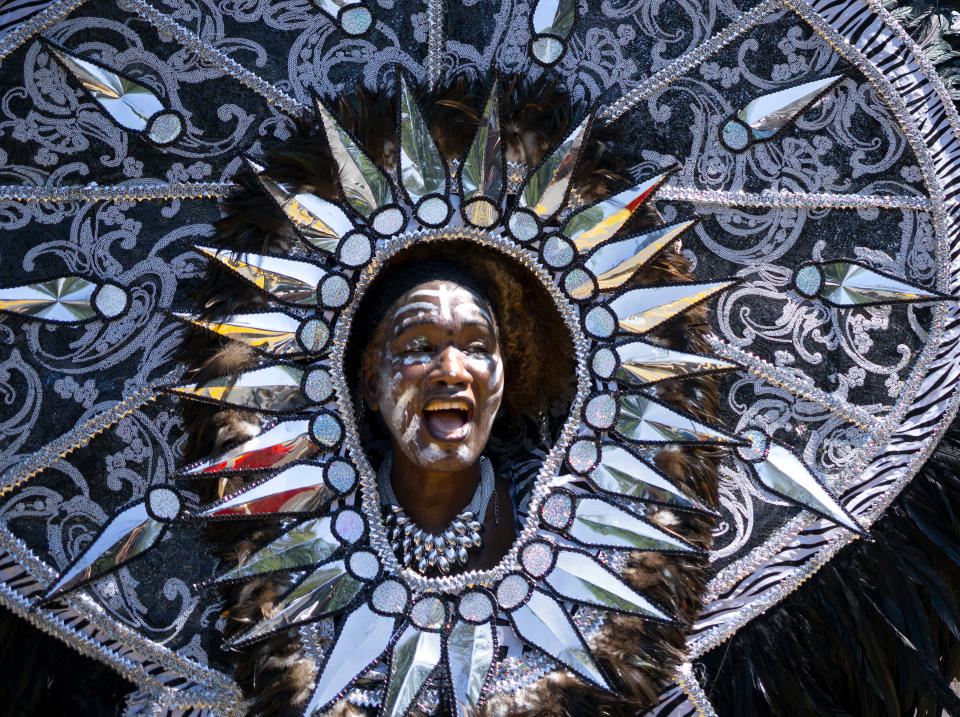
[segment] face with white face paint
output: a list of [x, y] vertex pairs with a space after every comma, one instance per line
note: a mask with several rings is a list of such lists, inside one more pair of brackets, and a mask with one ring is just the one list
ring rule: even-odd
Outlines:
[[450, 280], [434, 280], [415, 286], [395, 301], [383, 318], [385, 331], [376, 332], [381, 340], [379, 362], [363, 372], [363, 396], [372, 409], [379, 411], [391, 435], [395, 454], [401, 451], [411, 464], [431, 473], [461, 471], [475, 464], [486, 446], [503, 394], [504, 379], [497, 327], [489, 303], [464, 286]]

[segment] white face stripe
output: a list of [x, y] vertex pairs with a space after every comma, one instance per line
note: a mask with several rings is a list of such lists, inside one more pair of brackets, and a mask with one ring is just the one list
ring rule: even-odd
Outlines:
[[434, 312], [436, 311], [436, 305], [428, 302], [410, 302], [398, 308], [394, 313], [392, 318], [395, 320], [404, 313], [411, 311]]

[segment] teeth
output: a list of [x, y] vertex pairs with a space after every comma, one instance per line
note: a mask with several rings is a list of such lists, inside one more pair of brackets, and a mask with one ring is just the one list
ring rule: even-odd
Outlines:
[[458, 400], [439, 400], [430, 402], [424, 409], [426, 411], [457, 410], [465, 411], [469, 410], [468, 404], [464, 401]]

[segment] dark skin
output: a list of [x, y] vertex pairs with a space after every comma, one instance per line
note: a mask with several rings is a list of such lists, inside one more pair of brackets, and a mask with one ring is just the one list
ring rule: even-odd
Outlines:
[[[468, 289], [451, 281], [434, 280], [416, 286], [397, 299], [384, 316], [369, 350], [379, 351], [377, 362], [366, 362], [362, 378], [363, 397], [372, 410], [379, 411], [391, 435], [394, 459], [391, 480], [397, 499], [408, 516], [422, 529], [439, 535], [470, 502], [480, 480], [480, 457], [486, 445], [503, 393], [503, 374], [497, 327], [491, 305]], [[470, 555], [466, 570], [487, 569], [495, 566], [511, 546], [515, 534], [508, 482], [498, 479], [483, 520], [483, 547]]]

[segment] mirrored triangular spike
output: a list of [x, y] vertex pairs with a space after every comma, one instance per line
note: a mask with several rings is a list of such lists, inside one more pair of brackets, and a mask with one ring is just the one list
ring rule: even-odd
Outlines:
[[170, 391], [182, 396], [260, 411], [273, 412], [287, 412], [299, 410], [308, 406], [310, 402], [301, 388], [303, 370], [289, 366], [277, 364], [242, 372], [238, 374], [215, 378], [200, 386], [194, 383], [189, 383], [171, 387]]
[[401, 717], [407, 714], [421, 688], [430, 676], [436, 671], [442, 655], [441, 634], [434, 632], [424, 632], [411, 625], [404, 629], [394, 645], [390, 662], [390, 671], [380, 714], [386, 717]]
[[[603, 547], [622, 548], [634, 550], [696, 552], [691, 546], [678, 537], [601, 498], [583, 497], [573, 498], [565, 494], [555, 494], [546, 500], [540, 514], [550, 527], [558, 530], [575, 541], [589, 548]], [[557, 519], [558, 507], [555, 503], [560, 503], [573, 513], [573, 519], [568, 528]]]
[[544, 577], [544, 581], [561, 597], [578, 602], [609, 608], [617, 611], [669, 621], [669, 616], [647, 599], [627, 585], [614, 573], [599, 563], [592, 557], [582, 552], [559, 549], [553, 569]]
[[[638, 268], [647, 262], [668, 245], [674, 241], [695, 222], [689, 221], [664, 227], [627, 239], [602, 245], [593, 252], [584, 265], [596, 278], [596, 285], [600, 292], [609, 291], [623, 285], [631, 278]], [[593, 290], [593, 282], [587, 281], [577, 288], [571, 280], [567, 285], [567, 290], [573, 298], [586, 298]]]
[[619, 367], [615, 374], [615, 379], [622, 384], [638, 386], [646, 386], [663, 380], [712, 372], [736, 369], [738, 365], [720, 359], [672, 350], [641, 341], [619, 345], [613, 349], [619, 358]]
[[483, 689], [489, 677], [497, 647], [494, 629], [492, 623], [473, 624], [461, 620], [454, 625], [447, 638], [447, 655], [454, 714], [458, 717], [472, 717], [475, 708], [479, 707], [484, 697]]
[[147, 137], [158, 144], [167, 144], [176, 140], [184, 131], [184, 122], [178, 113], [167, 110], [161, 101], [152, 90], [97, 63], [90, 62], [48, 43], [47, 48], [51, 53], [116, 123], [127, 129], [138, 132], [146, 131]]
[[812, 510], [855, 532], [862, 533], [863, 529], [822, 485], [806, 465], [787, 448], [764, 437], [767, 452], [766, 459], [750, 464], [759, 483], [772, 492], [778, 495]]
[[71, 323], [97, 317], [92, 302], [97, 285], [79, 277], [71, 276], [14, 287], [0, 289], [0, 310], [49, 321]]
[[600, 450], [600, 457], [596, 467], [589, 473], [589, 480], [600, 490], [640, 500], [657, 502], [689, 509], [704, 510], [703, 506], [698, 502], [688, 497], [654, 466], [625, 448], [614, 444], [603, 444]]
[[310, 520], [299, 523], [253, 554], [244, 564], [227, 571], [216, 577], [216, 582], [234, 581], [273, 572], [301, 569], [327, 560], [340, 546], [340, 542], [334, 535], [331, 529], [331, 516], [327, 515], [320, 518]]
[[[326, 137], [338, 169], [338, 176], [345, 199], [351, 208], [369, 221], [373, 222], [374, 228], [384, 234], [391, 234], [402, 229], [402, 221], [385, 220], [382, 226], [378, 227], [375, 215], [381, 208], [393, 204], [394, 198], [389, 179], [361, 149], [318, 99], [316, 103], [324, 128]], [[399, 215], [399, 210], [393, 209]]]
[[563, 234], [572, 240], [579, 251], [588, 250], [610, 239], [660, 185], [668, 175], [663, 173], [605, 200], [574, 214], [568, 219], [563, 228]]
[[542, 219], [548, 219], [558, 212], [564, 203], [569, 185], [581, 151], [589, 131], [592, 116], [588, 116], [543, 162], [526, 180], [521, 190], [518, 202], [519, 207], [528, 209]]
[[701, 442], [727, 444], [736, 444], [740, 442], [729, 434], [701, 423], [641, 394], [621, 394], [619, 397], [620, 413], [615, 429], [619, 435], [630, 441], [639, 443], [686, 442], [696, 443]]
[[274, 180], [264, 174], [264, 167], [247, 158], [247, 163], [266, 192], [272, 197], [305, 242], [319, 250], [331, 254], [335, 253], [340, 239], [355, 228], [348, 216], [339, 206], [310, 193], [296, 192], [294, 188]]
[[447, 172], [445, 164], [439, 153], [418, 105], [409, 87], [405, 75], [400, 72], [400, 117], [399, 121], [400, 141], [400, 154], [399, 161], [401, 182], [411, 201], [415, 204], [427, 194], [447, 194]]
[[366, 604], [362, 604], [347, 617], [318, 677], [317, 686], [304, 713], [308, 715], [322, 712], [361, 674], [376, 660], [382, 656], [394, 634], [395, 619], [377, 614]]
[[365, 584], [347, 573], [343, 560], [337, 560], [317, 567], [286, 594], [275, 606], [276, 612], [248, 631], [232, 639], [229, 644], [235, 646], [252, 642], [297, 625], [313, 621], [343, 610], [358, 594]]
[[176, 518], [181, 509], [181, 499], [174, 490], [164, 487], [151, 488], [145, 500], [128, 507], [113, 517], [94, 540], [62, 575], [46, 594], [47, 599], [63, 593], [100, 576], [120, 566], [154, 546], [160, 538], [167, 523]]
[[230, 339], [240, 342], [271, 356], [290, 356], [304, 353], [304, 348], [297, 339], [297, 331], [301, 324], [300, 320], [288, 314], [280, 312], [264, 312], [266, 313], [235, 314], [220, 319], [210, 320], [202, 319], [186, 313], [174, 313], [176, 317]]
[[303, 306], [318, 306], [317, 287], [327, 272], [312, 263], [293, 260], [273, 256], [248, 253], [242, 255], [195, 244], [195, 249], [202, 254], [219, 262], [259, 288], [267, 292], [280, 301]]
[[738, 151], [744, 150], [756, 141], [768, 139], [802, 112], [815, 100], [841, 79], [841, 76], [833, 76], [761, 96], [748, 103], [737, 115], [735, 120], [728, 121], [722, 128], [722, 140], [731, 150]]
[[579, 633], [575, 630], [568, 615], [560, 604], [539, 590], [533, 590], [527, 603], [512, 612], [510, 618], [518, 635], [526, 641], [588, 681], [609, 690], [608, 684]]
[[486, 228], [496, 222], [505, 185], [499, 112], [499, 80], [492, 88], [485, 107], [484, 114], [470, 148], [464, 160], [460, 175], [460, 188], [465, 218], [472, 224]]
[[557, 61], [563, 53], [564, 45], [573, 27], [575, 16], [575, 0], [538, 0], [532, 16], [532, 24], [535, 35], [531, 43], [532, 54], [543, 64], [550, 64]]
[[837, 307], [861, 306], [887, 303], [908, 302], [943, 299], [941, 295], [879, 273], [867, 267], [855, 263], [839, 261], [805, 265], [797, 271], [794, 281], [798, 291], [806, 296], [817, 296], [825, 302]]
[[618, 324], [623, 330], [639, 334], [647, 333], [659, 325], [697, 304], [732, 286], [735, 282], [729, 281], [699, 284], [683, 284], [633, 289], [612, 300], [607, 306], [614, 312]]
[[245, 489], [205, 509], [199, 514], [203, 517], [259, 516], [284, 515], [301, 512], [314, 512], [338, 495], [325, 484], [323, 466], [314, 464], [298, 464], [288, 468], [262, 482]]
[[261, 434], [218, 456], [191, 467], [182, 473], [188, 476], [202, 476], [227, 471], [252, 470], [270, 468], [278, 468], [295, 460], [309, 458], [319, 450], [319, 446], [312, 440], [309, 420], [292, 420], [282, 422]]
[[361, 0], [314, 0], [315, 4], [319, 6], [326, 14], [336, 21], [345, 33], [352, 36], [362, 35], [372, 25], [372, 16], [369, 10], [361, 4]]

